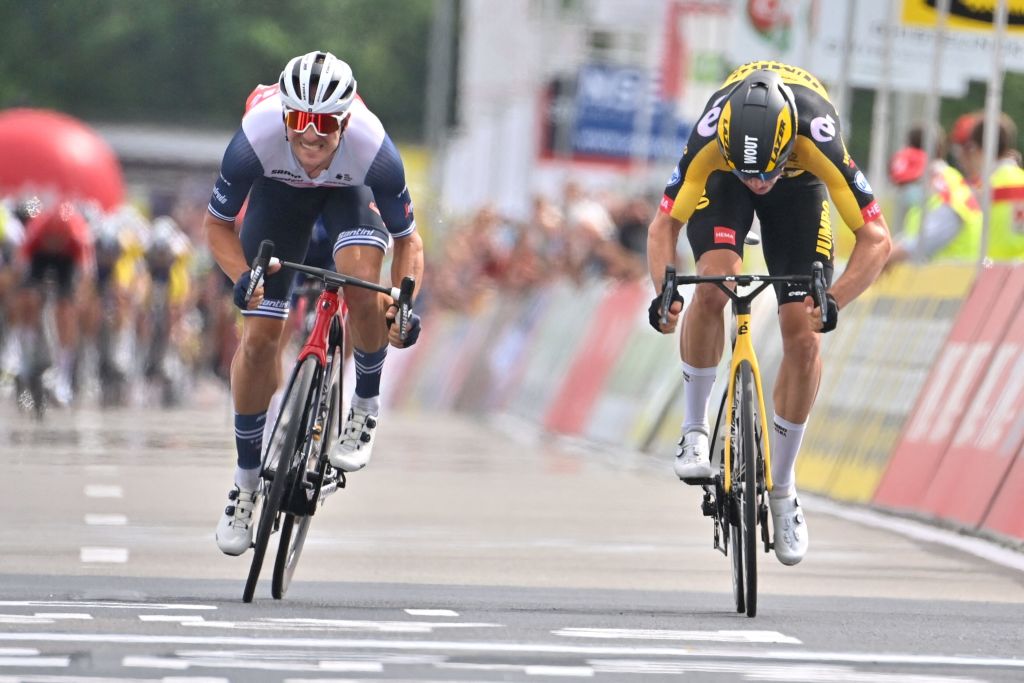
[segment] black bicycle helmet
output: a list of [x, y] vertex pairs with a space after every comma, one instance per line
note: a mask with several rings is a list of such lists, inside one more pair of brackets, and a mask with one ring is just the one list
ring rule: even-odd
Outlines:
[[758, 69], [736, 84], [726, 97], [717, 126], [717, 140], [721, 153], [734, 172], [742, 178], [758, 178], [765, 180], [775, 177], [781, 172], [793, 149], [797, 130], [797, 110], [793, 93], [776, 72]]

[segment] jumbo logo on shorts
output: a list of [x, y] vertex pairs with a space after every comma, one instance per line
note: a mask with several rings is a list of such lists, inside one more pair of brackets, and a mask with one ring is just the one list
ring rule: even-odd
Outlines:
[[735, 230], [724, 226], [716, 226], [714, 229], [714, 244], [725, 244], [736, 245], [736, 234]]

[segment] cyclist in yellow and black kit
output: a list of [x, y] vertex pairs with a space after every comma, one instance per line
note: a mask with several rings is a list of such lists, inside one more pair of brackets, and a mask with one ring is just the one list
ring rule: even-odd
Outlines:
[[[666, 265], [674, 263], [678, 236], [684, 223], [700, 276], [735, 274], [741, 272], [744, 240], [755, 214], [760, 219], [766, 264], [772, 275], [810, 274], [813, 261], [823, 262], [829, 287], [826, 299], [828, 326], [823, 329], [821, 311], [801, 286], [776, 286], [784, 355], [774, 387], [775, 439], [772, 450], [773, 489], [769, 501], [774, 524], [776, 555], [783, 564], [797, 564], [808, 547], [807, 527], [795, 491], [795, 461], [821, 376], [819, 333], [834, 329], [839, 311], [867, 289], [882, 271], [891, 248], [888, 229], [868, 182], [846, 150], [835, 109], [821, 83], [805, 70], [777, 62], [759, 61], [738, 67], [710, 99], [690, 136], [648, 232], [648, 263], [656, 294], [660, 292]], [[724, 345], [724, 307], [729, 299], [713, 285], [699, 285], [685, 316], [680, 342], [685, 388], [685, 419], [674, 469], [680, 478], [710, 477], [707, 405]], [[830, 199], [855, 237], [855, 245], [843, 274], [832, 284], [833, 255]], [[663, 334], [674, 331], [683, 303], [678, 293], [670, 308], [667, 325], [660, 326], [659, 295], [650, 306], [650, 323]]]

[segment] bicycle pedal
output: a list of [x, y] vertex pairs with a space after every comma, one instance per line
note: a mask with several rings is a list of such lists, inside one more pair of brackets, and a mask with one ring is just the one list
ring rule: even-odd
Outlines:
[[694, 478], [681, 478], [681, 481], [689, 485], [697, 485], [701, 486], [708, 485], [714, 485], [715, 481], [714, 477], [706, 477]]

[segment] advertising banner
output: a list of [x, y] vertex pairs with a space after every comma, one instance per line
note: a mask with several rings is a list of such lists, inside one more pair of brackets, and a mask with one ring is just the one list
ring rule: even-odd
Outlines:
[[932, 366], [925, 387], [916, 400], [912, 414], [903, 431], [873, 498], [874, 503], [898, 508], [919, 509], [971, 397], [985, 372], [993, 349], [1005, 332], [1010, 315], [1006, 308], [999, 305], [1012, 270], [1011, 266], [995, 266], [983, 270], [963, 306], [938, 358]]
[[818, 397], [811, 414], [797, 466], [797, 486], [842, 500], [866, 502], [873, 496], [906, 420], [948, 333], [973, 278], [973, 267], [934, 265], [922, 267], [902, 267], [885, 274], [875, 285], [842, 312], [838, 329], [824, 338], [822, 357], [824, 370]]
[[[992, 351], [986, 373], [974, 393], [967, 397], [965, 413], [956, 426], [950, 445], [926, 494], [923, 507], [929, 513], [973, 527], [980, 524], [989, 505], [1011, 465], [1024, 439], [1024, 358], [1024, 318], [1019, 313], [1019, 303], [1024, 295], [1024, 268], [1015, 268], [1000, 294], [983, 329], [983, 336], [976, 340], [975, 347], [992, 345]], [[998, 336], [998, 327], [1010, 323], [1006, 336]]]

